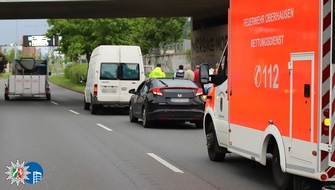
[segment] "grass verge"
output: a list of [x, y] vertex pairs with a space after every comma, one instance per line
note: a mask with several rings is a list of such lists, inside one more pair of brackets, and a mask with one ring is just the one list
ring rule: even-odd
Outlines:
[[85, 88], [85, 83], [79, 84], [74, 83], [68, 79], [63, 76], [51, 76], [53, 77], [49, 77], [49, 81], [54, 84], [62, 87], [68, 89], [78, 92], [83, 93]]
[[1, 73], [0, 76], [0, 80], [3, 79], [7, 79], [9, 75], [9, 73]]

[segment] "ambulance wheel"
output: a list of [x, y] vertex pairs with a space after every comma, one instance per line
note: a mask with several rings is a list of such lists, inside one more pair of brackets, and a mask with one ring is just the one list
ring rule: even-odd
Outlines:
[[95, 104], [93, 104], [92, 98], [91, 100], [91, 105], [90, 103], [91, 109], [91, 114], [93, 115], [97, 114], [99, 107], [99, 105]]
[[220, 147], [218, 143], [214, 127], [214, 124], [211, 122], [209, 125], [209, 132], [206, 136], [207, 142], [207, 147], [209, 159], [212, 161], [223, 161], [225, 158], [226, 152], [227, 154], [227, 149], [225, 148]]
[[145, 106], [142, 111], [142, 124], [144, 128], [149, 128], [151, 125], [151, 121], [149, 121], [147, 117], [148, 117], [147, 112]]
[[131, 104], [130, 103], [129, 110], [129, 116], [130, 122], [137, 122], [138, 120], [138, 118], [133, 116], [133, 109]]
[[4, 96], [5, 100], [9, 100], [9, 96], [8, 93], [5, 93]]
[[90, 103], [88, 103], [86, 102], [86, 98], [84, 96], [84, 110], [89, 110], [90, 108]]
[[51, 100], [51, 94], [49, 92], [47, 95], [46, 93], [46, 98], [47, 100]]
[[272, 165], [272, 169], [273, 179], [278, 189], [283, 190], [288, 190], [292, 189], [293, 185], [293, 179], [291, 175], [287, 173], [282, 171], [280, 163], [280, 157], [279, 150], [277, 146], [275, 146], [273, 150]]

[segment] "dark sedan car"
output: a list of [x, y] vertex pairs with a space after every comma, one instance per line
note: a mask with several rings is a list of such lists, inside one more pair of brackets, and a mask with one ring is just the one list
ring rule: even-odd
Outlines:
[[205, 102], [202, 98], [203, 92], [202, 88], [199, 88], [192, 80], [173, 78], [153, 78], [145, 81], [139, 86], [137, 90], [132, 89], [128, 92], [134, 94], [131, 96], [129, 108], [129, 117], [131, 122], [137, 122], [139, 118], [143, 120], [143, 125], [145, 128], [150, 127], [153, 121], [173, 121], [184, 122], [188, 121], [195, 124], [197, 128], [202, 128], [202, 123], [203, 119]]

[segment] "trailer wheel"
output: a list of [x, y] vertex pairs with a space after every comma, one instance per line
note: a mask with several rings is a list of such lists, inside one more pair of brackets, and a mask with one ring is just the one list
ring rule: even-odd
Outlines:
[[129, 110], [129, 116], [130, 122], [137, 122], [138, 120], [138, 118], [136, 117], [134, 117], [133, 113], [133, 109], [131, 104], [130, 103]]
[[91, 105], [90, 103], [91, 107], [91, 114], [93, 115], [97, 114], [99, 107], [99, 105], [95, 104], [94, 105], [91, 97]]
[[46, 98], [47, 100], [51, 100], [51, 94], [49, 92], [47, 95], [46, 93]]
[[274, 182], [278, 189], [283, 190], [289, 190], [293, 188], [293, 179], [291, 175], [287, 173], [282, 171], [280, 164], [280, 157], [279, 150], [277, 146], [275, 146], [272, 153], [273, 157], [272, 158], [272, 171]]
[[84, 110], [89, 110], [90, 108], [90, 103], [88, 103], [87, 104], [86, 99], [84, 95]]
[[5, 93], [4, 96], [5, 100], [9, 100], [9, 96], [8, 93]]
[[206, 136], [207, 142], [207, 147], [209, 159], [212, 161], [223, 161], [227, 152], [227, 149], [225, 148], [220, 147], [218, 143], [214, 127], [214, 124], [211, 122], [209, 125], [209, 132]]

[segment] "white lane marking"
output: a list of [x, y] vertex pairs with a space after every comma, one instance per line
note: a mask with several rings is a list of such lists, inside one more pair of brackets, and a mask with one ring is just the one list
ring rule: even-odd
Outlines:
[[58, 103], [51, 101], [52, 104], [57, 105], [58, 105]]
[[71, 112], [78, 115], [79, 114], [81, 114], [72, 110], [68, 110]]
[[166, 161], [155, 154], [153, 153], [147, 153], [148, 155], [155, 159], [162, 164], [172, 170], [177, 173], [185, 173], [176, 167], [172, 165]]
[[103, 125], [98, 123], [97, 125], [104, 129], [108, 131], [113, 131], [113, 130]]

